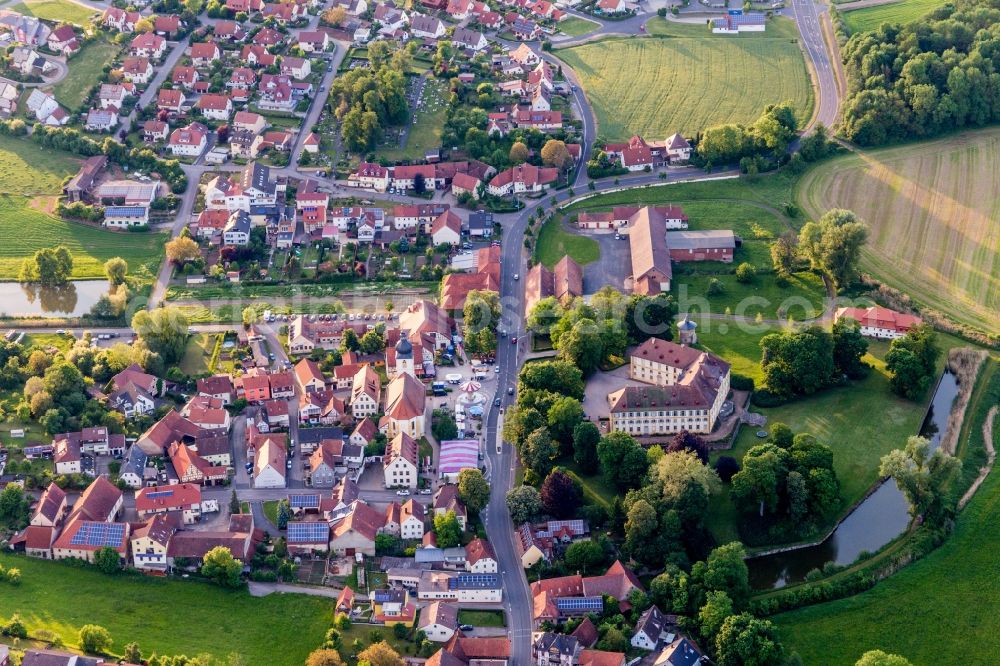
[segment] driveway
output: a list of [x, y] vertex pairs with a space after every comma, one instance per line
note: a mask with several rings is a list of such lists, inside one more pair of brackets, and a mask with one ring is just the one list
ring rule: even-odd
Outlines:
[[583, 405], [584, 411], [587, 418], [594, 421], [608, 417], [609, 411], [607, 399], [608, 394], [625, 386], [634, 385], [643, 385], [642, 383], [629, 378], [629, 367], [626, 365], [609, 372], [597, 372], [587, 380]]

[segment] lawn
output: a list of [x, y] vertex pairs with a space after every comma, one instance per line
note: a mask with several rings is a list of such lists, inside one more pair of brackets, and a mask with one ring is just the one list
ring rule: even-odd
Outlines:
[[853, 9], [849, 5], [838, 7], [842, 18], [852, 33], [872, 31], [883, 23], [895, 23], [904, 24], [920, 18], [931, 11], [943, 5], [942, 0], [900, 0], [900, 1], [883, 5]]
[[[869, 351], [864, 360], [874, 368], [867, 378], [849, 386], [830, 389], [813, 396], [768, 409], [753, 407], [753, 411], [765, 414], [769, 425], [781, 421], [797, 432], [808, 432], [833, 449], [835, 470], [839, 479], [845, 508], [860, 499], [878, 478], [877, 470], [881, 456], [905, 443], [906, 437], [918, 433], [931, 392], [920, 402], [913, 402], [896, 397], [889, 390], [887, 373], [883, 360], [889, 345], [883, 341], [869, 341]], [[734, 363], [733, 371], [743, 373], [761, 382], [759, 339], [769, 331], [750, 333], [731, 326], [724, 332], [717, 328], [720, 322], [712, 321], [706, 333], [699, 327], [699, 343], [706, 349]], [[736, 533], [732, 522], [738, 516], [724, 494], [713, 499], [708, 525], [716, 539], [722, 541]], [[754, 428], [743, 427], [732, 449], [715, 453], [713, 459], [725, 454], [741, 460], [746, 451], [760, 442]], [[939, 344], [943, 350], [967, 344], [957, 338], [939, 334]], [[947, 352], [938, 363], [942, 371]]]
[[180, 368], [185, 374], [190, 376], [208, 373], [210, 368], [208, 366], [217, 336], [200, 333], [189, 336], [184, 356], [180, 363]]
[[278, 509], [279, 501], [276, 500], [263, 501], [263, 512], [265, 516], [270, 522], [276, 526], [278, 525]]
[[506, 627], [506, 619], [503, 611], [497, 610], [471, 610], [466, 609], [458, 611], [458, 622], [461, 624], [468, 624], [477, 627]]
[[556, 460], [556, 466], [562, 468], [567, 474], [578, 482], [583, 490], [584, 498], [587, 503], [598, 504], [609, 510], [615, 496], [624, 496], [615, 487], [608, 483], [599, 473], [592, 475], [586, 475], [581, 472], [578, 466], [573, 460], [571, 456], [565, 456]]
[[25, 0], [8, 8], [14, 11], [26, 15], [30, 15], [45, 20], [67, 23], [72, 23], [82, 27], [88, 27], [91, 19], [98, 13], [83, 5], [67, 0]]
[[[842, 600], [808, 607], [774, 617], [786, 647], [797, 652], [804, 663], [852, 664], [864, 651], [877, 648], [903, 655], [915, 664], [994, 664], [1000, 649], [1000, 635], [990, 630], [990, 619], [1000, 613], [1000, 580], [997, 576], [996, 555], [1000, 550], [1000, 531], [995, 528], [1000, 511], [1000, 480], [995, 469], [956, 521], [955, 531], [941, 547], [922, 560], [910, 565], [865, 593]], [[994, 405], [1000, 396], [995, 380], [988, 401]], [[1000, 447], [1000, 431], [994, 422], [993, 447]], [[977, 419], [976, 430], [980, 430], [982, 422]]]
[[583, 35], [593, 31], [600, 26], [596, 23], [589, 20], [574, 16], [570, 16], [558, 23], [557, 27], [560, 32], [572, 37]]
[[563, 228], [561, 218], [557, 216], [542, 225], [539, 230], [533, 259], [540, 262], [550, 269], [567, 254], [582, 266], [597, 260], [600, 256], [600, 248], [598, 242], [591, 238], [584, 236], [570, 233]]
[[103, 67], [114, 59], [122, 47], [102, 40], [94, 40], [83, 47], [80, 52], [69, 60], [69, 72], [65, 78], [54, 86], [53, 92], [57, 100], [72, 112], [76, 111], [84, 101], [91, 88], [103, 77]]
[[767, 105], [790, 100], [803, 121], [811, 115], [813, 102], [810, 82], [800, 48], [782, 24], [784, 18], [769, 23], [768, 32], [736, 37], [711, 35], [704, 26], [662, 27], [656, 29], [657, 36], [644, 39], [610, 38], [556, 51], [557, 55], [576, 71], [595, 111], [601, 136], [608, 140], [625, 140], [636, 133], [659, 141], [676, 131], [690, 137], [707, 127], [725, 123], [749, 123], [756, 119]]
[[[675, 274], [671, 287], [681, 312], [689, 312], [695, 314], [732, 314], [737, 316], [754, 318], [760, 315], [763, 319], [784, 321], [788, 319], [799, 321], [816, 318], [822, 313], [826, 292], [821, 278], [814, 273], [802, 272], [790, 276], [788, 287], [779, 287], [775, 282], [775, 276], [771, 273], [758, 274], [747, 284], [739, 283], [732, 272], [733, 264], [707, 263], [695, 267], [707, 271], [694, 274]], [[707, 296], [710, 282], [714, 278], [722, 285], [723, 293], [712, 296]], [[740, 252], [746, 252], [745, 248], [741, 248], [737, 253], [736, 263], [741, 261]], [[715, 274], [707, 272], [714, 266], [720, 270]], [[757, 266], [761, 265], [759, 256]]]
[[114, 641], [112, 652], [121, 654], [124, 644], [136, 641], [146, 656], [152, 653], [193, 655], [208, 653], [222, 660], [231, 653], [239, 653], [247, 664], [273, 663], [275, 653], [282, 655], [282, 663], [301, 664], [311, 650], [321, 643], [332, 618], [329, 599], [302, 595], [276, 594], [261, 598], [251, 597], [246, 590], [228, 591], [207, 584], [166, 579], [123, 575], [112, 579], [92, 568], [79, 567], [0, 553], [0, 566], [21, 568], [23, 578], [20, 586], [5, 585], [0, 596], [0, 617], [5, 618], [16, 612], [20, 614], [31, 635], [43, 629], [53, 632], [69, 647], [77, 647], [79, 627], [90, 622], [107, 628]]
[[804, 174], [795, 191], [804, 210], [815, 217], [832, 207], [850, 208], [869, 223], [871, 234], [863, 253], [862, 268], [913, 297], [919, 303], [945, 313], [953, 319], [988, 332], [1000, 330], [1000, 232], [997, 222], [1000, 206], [994, 193], [996, 173], [1000, 172], [1000, 127], [954, 135], [945, 139], [871, 151], [859, 152], [828, 161]]
[[378, 155], [390, 161], [423, 159], [428, 150], [441, 148], [441, 136], [447, 110], [447, 87], [443, 81], [433, 78], [427, 80], [421, 95], [422, 105], [413, 115], [408, 136], [404, 146], [387, 147], [378, 149]]
[[26, 197], [42, 195], [60, 195], [63, 181], [78, 170], [81, 160], [69, 153], [39, 146], [28, 139], [0, 135], [0, 193], [10, 198], [15, 196]]

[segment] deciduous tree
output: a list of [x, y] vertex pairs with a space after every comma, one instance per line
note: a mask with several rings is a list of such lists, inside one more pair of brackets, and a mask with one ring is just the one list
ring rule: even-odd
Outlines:
[[545, 478], [540, 492], [543, 505], [546, 511], [557, 518], [562, 519], [574, 516], [582, 499], [582, 490], [578, 482], [560, 469], [555, 469]]
[[469, 510], [477, 514], [483, 510], [489, 502], [490, 486], [479, 469], [464, 469], [459, 473], [457, 486], [459, 497]]

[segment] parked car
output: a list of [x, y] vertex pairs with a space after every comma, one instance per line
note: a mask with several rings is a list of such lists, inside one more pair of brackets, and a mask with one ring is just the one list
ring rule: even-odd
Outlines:
[[410, 491], [405, 489], [401, 489], [396, 492], [397, 496], [408, 496], [410, 495]]

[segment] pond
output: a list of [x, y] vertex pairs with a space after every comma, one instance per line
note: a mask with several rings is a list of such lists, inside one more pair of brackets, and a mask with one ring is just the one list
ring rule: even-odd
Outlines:
[[[862, 552], [875, 552], [905, 531], [909, 523], [908, 502], [892, 480], [883, 483], [845, 518], [825, 541], [817, 545], [749, 559], [750, 581], [754, 589], [771, 589], [802, 581], [810, 570], [821, 568], [830, 561], [842, 566], [852, 564]], [[940, 444], [958, 388], [957, 378], [946, 370], [939, 383], [919, 434], [930, 440], [932, 451]]]
[[103, 280], [72, 281], [62, 286], [45, 286], [12, 282], [0, 282], [0, 317], [76, 317], [87, 313], [103, 294], [107, 293], [110, 284]]

